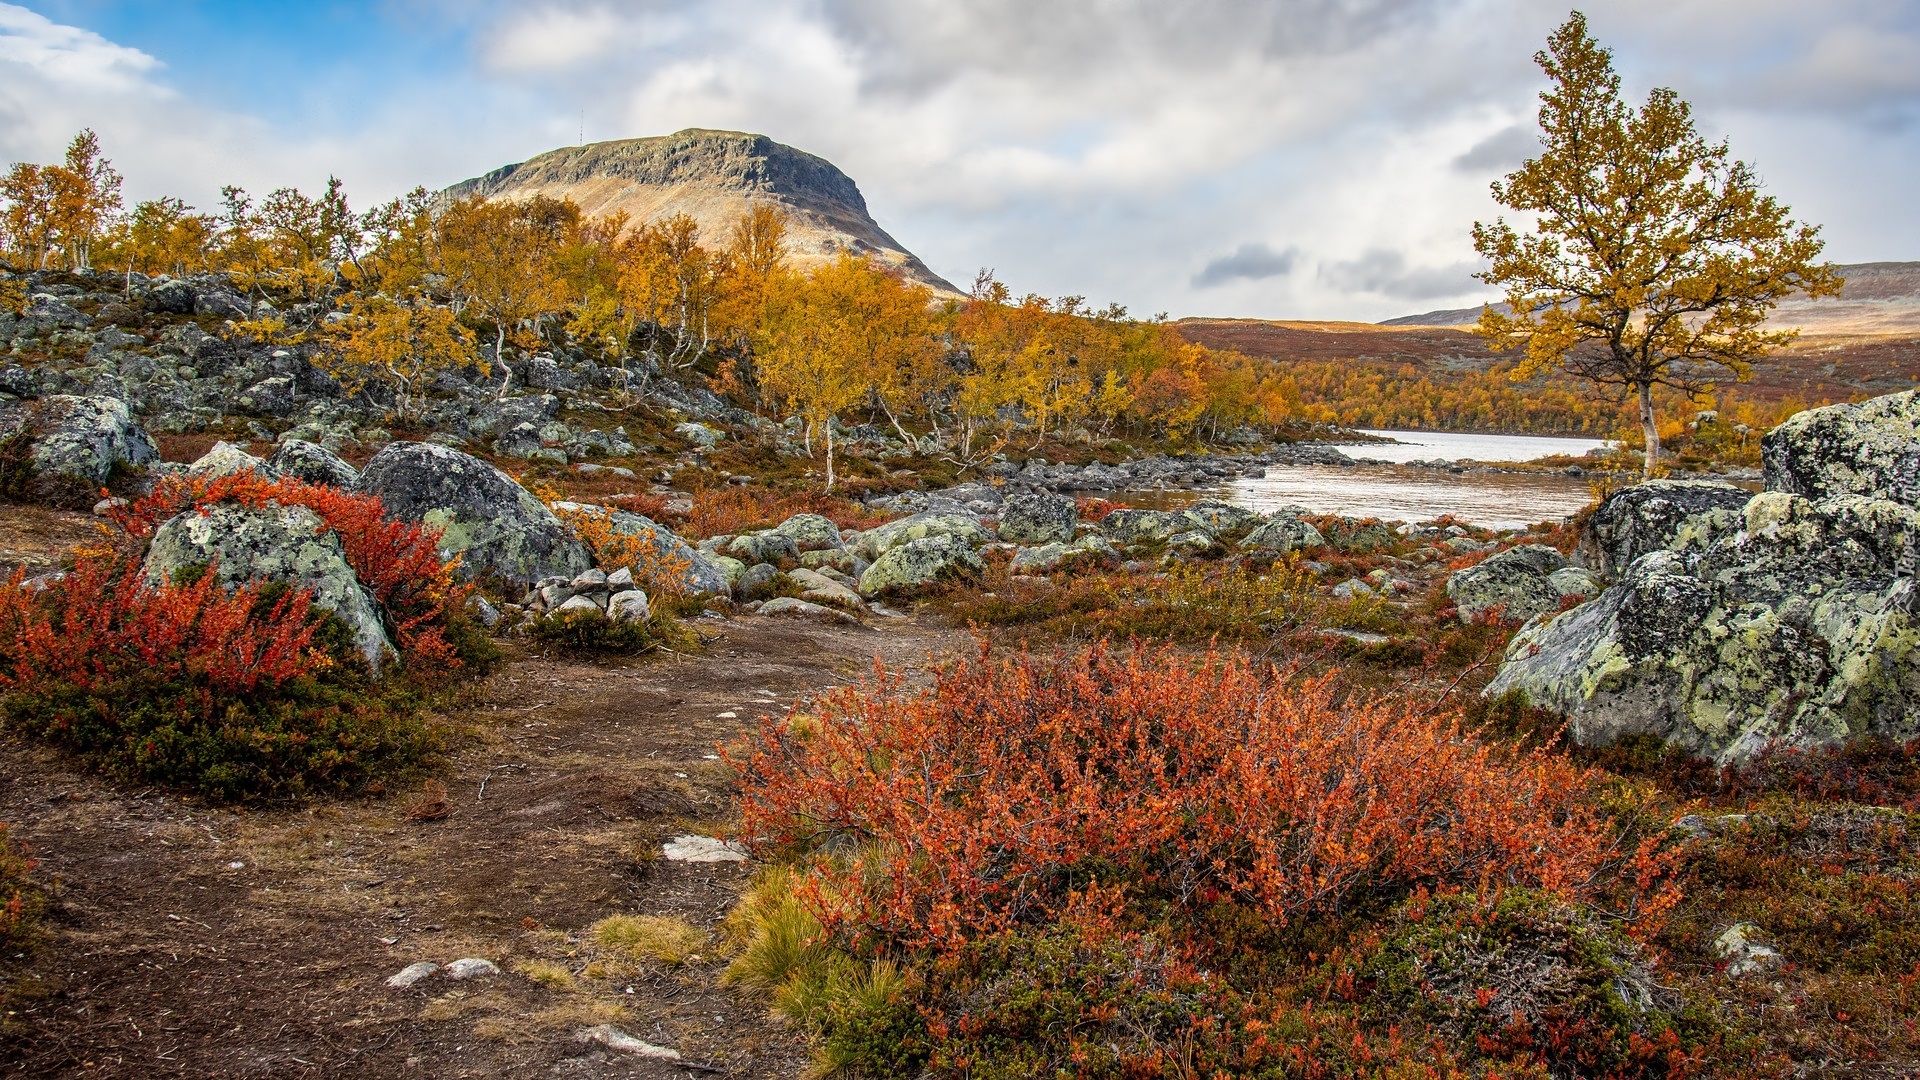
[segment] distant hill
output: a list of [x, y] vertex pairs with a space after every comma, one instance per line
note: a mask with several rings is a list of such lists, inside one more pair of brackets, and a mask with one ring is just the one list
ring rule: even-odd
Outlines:
[[[1838, 269], [1845, 282], [1841, 297], [1816, 300], [1796, 299], [1781, 304], [1770, 320], [1771, 325], [1801, 328], [1805, 336], [1869, 336], [1920, 334], [1920, 262], [1882, 262], [1840, 265]], [[1409, 327], [1460, 327], [1476, 323], [1483, 308], [1477, 307], [1446, 309], [1385, 320], [1380, 326]], [[1495, 308], [1503, 312], [1510, 310], [1502, 303]]]
[[827, 160], [755, 134], [689, 128], [669, 136], [608, 141], [554, 150], [446, 188], [442, 197], [530, 198], [539, 195], [570, 198], [592, 217], [624, 209], [635, 223], [682, 212], [694, 218], [708, 244], [723, 244], [732, 225], [753, 202], [772, 203], [788, 211], [790, 260], [803, 270], [849, 251], [864, 254], [941, 293], [958, 295], [958, 291], [875, 223], [855, 182]]

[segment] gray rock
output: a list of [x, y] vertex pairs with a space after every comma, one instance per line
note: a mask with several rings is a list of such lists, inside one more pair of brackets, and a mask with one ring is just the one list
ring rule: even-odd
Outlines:
[[727, 597], [744, 576], [749, 567], [743, 562], [725, 555], [703, 555], [722, 575], [728, 591], [715, 594]]
[[844, 546], [838, 527], [829, 519], [817, 514], [804, 513], [795, 515], [780, 523], [773, 531], [792, 540], [800, 553], [815, 551], [841, 550]]
[[1184, 508], [1184, 513], [1201, 521], [1207, 530], [1217, 535], [1227, 535], [1252, 529], [1262, 524], [1263, 519], [1260, 514], [1236, 505], [1216, 500], [1205, 500]]
[[1166, 545], [1168, 551], [1191, 555], [1209, 554], [1218, 550], [1220, 546], [1218, 538], [1208, 531], [1201, 529], [1190, 529], [1175, 534], [1167, 538]]
[[965, 539], [952, 534], [921, 537], [887, 548], [862, 575], [860, 590], [865, 595], [876, 595], [893, 591], [907, 591], [923, 587], [943, 578], [979, 572], [985, 567]]
[[1148, 510], [1123, 509], [1110, 512], [1101, 521], [1102, 532], [1114, 543], [1125, 545], [1145, 541], [1163, 541], [1178, 533], [1187, 531], [1202, 523], [1178, 513]]
[[1654, 734], [1694, 754], [1723, 762], [1742, 760], [1768, 744], [1818, 745], [1871, 734], [1901, 741], [1920, 736], [1920, 600], [1910, 573], [1920, 546], [1920, 511], [1899, 503], [1846, 494], [1815, 502], [1791, 494], [1768, 492], [1749, 500], [1738, 530], [1715, 540], [1703, 551], [1655, 551], [1639, 557], [1599, 598], [1517, 634], [1487, 694], [1521, 691], [1535, 704], [1568, 715], [1570, 734], [1584, 745], [1605, 745], [1629, 734]]
[[189, 315], [193, 313], [195, 296], [192, 286], [185, 281], [171, 280], [158, 285], [148, 292], [144, 302], [147, 309], [158, 314]]
[[1764, 436], [1761, 445], [1765, 489], [1798, 494], [1815, 500], [1841, 494], [1866, 495], [1911, 506], [1920, 506], [1920, 398], [1913, 390], [1856, 403], [1833, 405], [1798, 413]]
[[98, 489], [109, 481], [117, 468], [145, 466], [158, 460], [158, 451], [150, 436], [134, 419], [123, 401], [106, 397], [55, 395], [28, 402], [0, 402], [0, 442], [25, 432], [31, 441], [32, 493], [41, 500], [78, 508], [90, 506], [99, 498]]
[[602, 606], [589, 597], [580, 595], [574, 595], [566, 599], [553, 608], [554, 614], [562, 614], [575, 611], [591, 612], [597, 614], [602, 612]]
[[443, 971], [444, 976], [450, 979], [461, 980], [499, 976], [500, 970], [493, 962], [479, 958], [462, 958], [450, 962]]
[[312, 484], [329, 486], [351, 490], [358, 481], [359, 473], [349, 464], [321, 445], [296, 438], [282, 440], [275, 451], [266, 461], [266, 466], [279, 476], [293, 478]]
[[581, 1029], [575, 1035], [575, 1040], [582, 1043], [597, 1044], [611, 1050], [632, 1055], [638, 1058], [669, 1061], [681, 1061], [681, 1056], [676, 1050], [647, 1042], [609, 1024], [603, 1024]]
[[1001, 509], [998, 531], [1001, 539], [1011, 543], [1033, 545], [1070, 541], [1073, 537], [1077, 513], [1074, 499], [1046, 492], [1028, 492], [1016, 494], [1006, 499]]
[[294, 379], [283, 376], [275, 376], [258, 381], [244, 390], [234, 401], [241, 414], [283, 418], [292, 414], [296, 407], [297, 388]]
[[977, 519], [967, 514], [929, 511], [886, 523], [856, 535], [849, 545], [856, 555], [873, 563], [890, 549], [915, 540], [938, 537], [952, 537], [969, 548], [992, 539]]
[[484, 627], [490, 630], [498, 627], [503, 618], [502, 612], [484, 596], [476, 594], [468, 602], [468, 608], [473, 617]]
[[195, 479], [210, 480], [249, 471], [270, 479], [275, 475], [263, 460], [249, 453], [240, 446], [222, 440], [218, 442], [188, 467], [187, 474]]
[[1066, 543], [1054, 542], [1034, 547], [1021, 547], [1014, 555], [1009, 565], [1011, 572], [1018, 574], [1045, 574], [1058, 568], [1067, 558], [1069, 547]]
[[1632, 561], [1647, 552], [1677, 547], [1704, 548], [1715, 536], [1738, 527], [1739, 513], [1754, 493], [1718, 480], [1653, 480], [1616, 492], [1597, 506], [1583, 529], [1579, 554], [1583, 562], [1606, 577], [1616, 576]]
[[858, 612], [867, 610], [867, 605], [853, 589], [820, 573], [803, 568], [788, 571], [786, 575], [791, 582], [802, 590], [801, 599], [830, 605]]
[[439, 970], [439, 965], [426, 961], [420, 961], [407, 966], [385, 981], [385, 985], [391, 988], [407, 988]]
[[1325, 538], [1314, 526], [1290, 516], [1276, 515], [1256, 527], [1239, 541], [1239, 547], [1244, 551], [1278, 554], [1285, 554], [1294, 550], [1325, 546]]
[[734, 595], [744, 600], [758, 599], [768, 594], [779, 575], [779, 568], [767, 563], [759, 563], [748, 567], [734, 584]]
[[749, 564], [778, 562], [784, 560], [797, 561], [800, 554], [798, 546], [792, 537], [772, 531], [736, 536], [725, 548], [726, 553]]
[[382, 449], [364, 468], [355, 490], [381, 497], [389, 517], [443, 529], [441, 549], [462, 556], [460, 571], [468, 577], [492, 576], [520, 587], [545, 576], [573, 577], [593, 564], [587, 548], [541, 502], [504, 472], [470, 455], [434, 443], [394, 442]]
[[256, 509], [233, 503], [220, 503], [202, 510], [185, 512], [158, 526], [146, 554], [145, 576], [150, 583], [170, 582], [181, 569], [210, 565], [221, 583], [229, 587], [249, 582], [282, 582], [312, 591], [314, 607], [328, 608], [347, 626], [363, 656], [377, 670], [390, 646], [374, 597], [360, 584], [345, 556], [340, 537], [326, 528], [322, 518], [306, 507], [272, 505]]
[[630, 568], [623, 566], [604, 576], [604, 582], [611, 591], [617, 593], [633, 587], [634, 583], [632, 572]]
[[1548, 575], [1550, 582], [1562, 597], [1573, 596], [1588, 597], [1597, 596], [1602, 589], [1602, 584], [1594, 574], [1584, 568], [1575, 566], [1568, 566], [1554, 571]]
[[43, 334], [57, 330], [81, 330], [92, 326], [92, 318], [74, 308], [59, 297], [44, 293], [37, 293], [32, 296], [28, 305], [19, 320], [17, 333], [22, 336], [33, 334]]
[[206, 291], [196, 291], [193, 312], [197, 315], [207, 315], [229, 320], [245, 320], [251, 316], [251, 307], [243, 297], [224, 288]]
[[710, 448], [725, 440], [726, 433], [698, 423], [687, 422], [678, 424], [673, 428], [673, 434], [703, 448]]
[[1349, 578], [1337, 584], [1332, 588], [1331, 593], [1336, 599], [1370, 599], [1375, 598], [1379, 595], [1370, 584], [1358, 578]]
[[1557, 550], [1541, 545], [1523, 545], [1491, 556], [1476, 565], [1456, 572], [1447, 580], [1446, 591], [1455, 603], [1460, 621], [1472, 623], [1497, 607], [1506, 622], [1523, 622], [1557, 609], [1563, 594], [1551, 579], [1553, 573], [1567, 566], [1567, 560]]
[[609, 598], [606, 608], [607, 615], [616, 623], [635, 622], [645, 622], [651, 617], [649, 599], [644, 591], [636, 589], [628, 589], [623, 591], [616, 592]]
[[825, 622], [858, 625], [858, 620], [847, 612], [802, 599], [790, 597], [778, 597], [763, 603], [755, 614], [769, 617], [780, 616], [809, 618]]
[[1712, 947], [1715, 954], [1726, 963], [1725, 973], [1729, 978], [1738, 979], [1774, 971], [1782, 966], [1784, 959], [1776, 950], [1757, 941], [1763, 932], [1752, 923], [1740, 922], [1729, 928], [1716, 938]]
[[866, 567], [864, 561], [845, 548], [836, 550], [825, 550], [803, 551], [800, 557], [801, 566], [809, 569], [820, 570], [829, 568], [857, 576]]

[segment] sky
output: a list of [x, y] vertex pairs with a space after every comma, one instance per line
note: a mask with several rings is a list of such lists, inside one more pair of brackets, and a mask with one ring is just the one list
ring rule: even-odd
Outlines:
[[[704, 127], [758, 132], [833, 161], [859, 184], [877, 221], [937, 272], [964, 287], [985, 267], [1016, 291], [1121, 303], [1140, 315], [1374, 320], [1482, 301], [1471, 224], [1499, 216], [1487, 186], [1530, 154], [1542, 77], [1531, 59], [1568, 9], [1534, 0], [639, 0], [617, 3], [492, 0], [229, 0], [0, 0], [0, 161], [54, 161], [77, 129], [94, 128], [133, 200], [172, 194], [211, 208], [224, 184], [315, 191], [336, 174], [360, 207], [423, 185], [434, 189], [562, 145]], [[1582, 7], [1634, 100], [1667, 85], [1692, 102], [1703, 135], [1726, 139], [1801, 220], [1820, 224], [1834, 261], [1920, 260], [1920, 0], [1591, 0]]]

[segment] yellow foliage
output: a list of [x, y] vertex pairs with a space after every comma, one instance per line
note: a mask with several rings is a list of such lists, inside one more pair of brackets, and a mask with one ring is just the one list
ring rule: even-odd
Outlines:
[[630, 570], [636, 584], [651, 596], [684, 594], [691, 562], [688, 558], [660, 548], [645, 537], [624, 534], [615, 529], [612, 511], [602, 507], [584, 508], [553, 506], [553, 510], [592, 551], [598, 565], [611, 571], [624, 567]]
[[415, 388], [439, 372], [458, 368], [471, 358], [473, 345], [472, 334], [457, 323], [451, 310], [430, 304], [402, 305], [380, 295], [353, 303], [331, 331], [339, 351], [319, 357], [316, 363], [353, 392], [372, 382], [389, 383], [396, 392], [396, 413], [402, 418], [408, 417]]

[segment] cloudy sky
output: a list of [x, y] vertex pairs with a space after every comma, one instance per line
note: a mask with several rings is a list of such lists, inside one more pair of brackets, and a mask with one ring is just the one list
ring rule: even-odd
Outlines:
[[[171, 193], [210, 207], [221, 185], [317, 187], [337, 173], [360, 205], [424, 184], [434, 188], [574, 141], [660, 134], [692, 126], [752, 130], [831, 159], [858, 181], [877, 220], [937, 271], [962, 285], [987, 266], [1016, 290], [1121, 302], [1140, 314], [1374, 319], [1479, 301], [1470, 224], [1497, 214], [1486, 185], [1528, 154], [1541, 79], [1530, 58], [1567, 9], [1535, 0], [648, 0], [567, 3], [502, 0], [230, 0], [29, 0], [0, 4], [0, 160], [54, 160], [77, 128], [94, 127], [136, 199]], [[1829, 256], [1843, 262], [1920, 259], [1920, 1], [1895, 0], [1591, 0], [1583, 6], [1636, 98], [1663, 84], [1692, 100], [1705, 133], [1726, 139], [1804, 219], [1824, 224]]]

